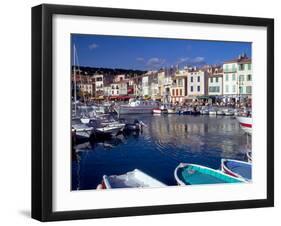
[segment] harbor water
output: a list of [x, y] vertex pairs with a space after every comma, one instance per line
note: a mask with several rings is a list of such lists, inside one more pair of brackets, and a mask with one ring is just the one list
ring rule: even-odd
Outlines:
[[239, 160], [246, 160], [246, 147], [250, 146], [250, 136], [246, 135], [240, 127], [238, 122], [234, 117], [222, 116], [207, 116], [202, 115], [198, 116], [186, 115], [153, 115], [149, 114], [143, 115], [127, 115], [123, 117], [127, 120], [131, 122], [136, 118], [144, 122], [148, 126], [143, 128], [143, 132], [134, 132], [120, 135], [111, 139], [101, 140], [96, 140], [77, 145], [72, 151], [72, 190], [79, 190], [96, 189], [97, 185], [101, 183], [103, 175], [119, 175], [135, 169], [139, 169], [167, 185], [177, 185], [174, 176], [174, 171], [180, 162], [199, 164], [216, 169], [220, 169], [221, 158], [229, 158]]

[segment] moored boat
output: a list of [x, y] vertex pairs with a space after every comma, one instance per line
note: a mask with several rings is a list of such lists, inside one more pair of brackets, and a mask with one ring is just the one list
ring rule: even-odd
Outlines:
[[222, 159], [221, 162], [221, 170], [227, 174], [237, 178], [239, 178], [243, 179], [247, 181], [251, 181], [252, 177], [252, 165], [251, 163], [237, 160], [229, 159]]
[[169, 108], [167, 110], [168, 115], [169, 114], [176, 114], [177, 113], [175, 109]]
[[167, 109], [155, 108], [157, 109], [153, 109], [152, 113], [153, 111], [153, 114], [167, 114], [168, 112], [168, 110]]
[[125, 123], [120, 123], [120, 122], [115, 120], [112, 118], [108, 118], [108, 116], [105, 117], [107, 118], [100, 118], [95, 120], [91, 120], [89, 124], [86, 124], [93, 127], [94, 129], [94, 135], [97, 137], [101, 137], [116, 136], [122, 132], [125, 126]]
[[217, 115], [217, 111], [214, 109], [210, 109], [209, 111], [209, 115]]
[[146, 125], [146, 124], [141, 121], [140, 121], [136, 119], [135, 119], [133, 123], [127, 123], [125, 124], [124, 131], [137, 131], [142, 130], [143, 127], [148, 125]]
[[114, 107], [114, 109], [117, 113], [118, 115], [125, 114], [143, 114], [152, 113], [153, 109], [158, 108], [159, 106], [158, 102], [149, 100], [130, 100], [128, 104], [118, 105]]
[[72, 121], [72, 133], [76, 140], [80, 140], [89, 139], [93, 134], [94, 129], [93, 128], [92, 126], [88, 126], [88, 125], [82, 123], [78, 123], [74, 121]]
[[168, 186], [161, 182], [145, 173], [138, 169], [134, 170], [121, 175], [112, 175], [110, 176], [104, 175], [102, 181], [101, 185], [98, 185], [98, 188], [106, 189], [119, 188], [135, 188], [156, 187], [164, 187]]
[[94, 130], [95, 135], [98, 136], [116, 136], [121, 132], [122, 132], [125, 126], [125, 124], [121, 123], [117, 123], [119, 124], [111, 124], [99, 127], [95, 127]]
[[216, 114], [219, 115], [225, 115], [225, 112], [222, 110], [217, 110]]
[[234, 111], [230, 109], [225, 109], [224, 111], [224, 115], [227, 116], [234, 116]]
[[206, 107], [202, 107], [200, 111], [201, 114], [204, 115], [208, 115], [209, 113], [209, 109]]
[[161, 109], [157, 108], [158, 109], [154, 109], [152, 110], [153, 114], [161, 114]]
[[236, 118], [238, 121], [242, 129], [247, 133], [252, 134], [252, 117], [237, 116]]
[[194, 164], [182, 163], [180, 163], [176, 168], [174, 172], [174, 176], [176, 180], [179, 185], [188, 185], [209, 184], [230, 183], [237, 183], [244, 182], [242, 179], [234, 177], [217, 170], [203, 166]]

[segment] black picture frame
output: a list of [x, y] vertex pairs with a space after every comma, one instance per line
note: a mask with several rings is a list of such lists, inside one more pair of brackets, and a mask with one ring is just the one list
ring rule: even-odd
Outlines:
[[[118, 217], [128, 216], [158, 214], [203, 211], [237, 209], [247, 208], [268, 207], [274, 206], [274, 20], [265, 18], [210, 15], [183, 13], [108, 8], [56, 5], [43, 4], [32, 8], [32, 218], [42, 221], [71, 220], [76, 219]], [[56, 212], [52, 211], [52, 185], [52, 109], [53, 111], [52, 102], [53, 95], [52, 90], [52, 19], [55, 14], [71, 15], [92, 16], [118, 18], [139, 19], [204, 23], [231, 25], [242, 25], [263, 27], [267, 27], [267, 198], [254, 200], [203, 203], [189, 204], [175, 204], [156, 206], [86, 210], [79, 210]]]

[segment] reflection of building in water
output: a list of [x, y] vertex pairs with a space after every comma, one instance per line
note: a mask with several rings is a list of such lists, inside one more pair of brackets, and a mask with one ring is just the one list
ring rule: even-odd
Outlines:
[[196, 122], [198, 121], [194, 122], [183, 121], [179, 122], [178, 117], [158, 117], [156, 116], [152, 121], [149, 127], [148, 131], [150, 136], [154, 139], [163, 140], [164, 144], [166, 141], [167, 143], [172, 142], [173, 142], [176, 137], [178, 141], [182, 141], [182, 143], [187, 143], [187, 138], [190, 134], [194, 134], [198, 135], [203, 136], [207, 130], [207, 124], [202, 121]]
[[[192, 152], [205, 151], [209, 149], [218, 153], [218, 155], [227, 156], [231, 157], [235, 152], [237, 155], [237, 149], [241, 144], [245, 143], [244, 136], [236, 120], [228, 118], [192, 117], [194, 116], [154, 116], [150, 122], [149, 127], [145, 132], [153, 141], [166, 145], [165, 149], [169, 150], [171, 145], [180, 151], [185, 150], [188, 152]], [[237, 144], [233, 141], [237, 139]], [[208, 148], [212, 146], [212, 149]]]

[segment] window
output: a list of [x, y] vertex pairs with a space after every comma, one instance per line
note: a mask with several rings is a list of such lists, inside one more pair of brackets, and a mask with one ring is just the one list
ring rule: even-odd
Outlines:
[[229, 66], [230, 65], [226, 65], [225, 67], [225, 71], [228, 72]]
[[251, 81], [251, 74], [248, 74], [247, 77], [247, 81]]
[[239, 89], [239, 94], [243, 94], [243, 87], [240, 86]]
[[178, 82], [178, 86], [183, 86], [183, 84], [182, 79], [179, 79]]
[[200, 92], [200, 86], [197, 86], [197, 92]]
[[244, 75], [240, 75], [239, 77], [239, 81], [244, 81]]
[[112, 91], [112, 96], [114, 93], [114, 91]]
[[216, 77], [216, 83], [218, 83], [219, 79], [220, 78]]
[[232, 92], [235, 93], [236, 91], [236, 86], [234, 84], [232, 87]]
[[227, 84], [225, 87], [225, 92], [227, 92], [228, 94], [229, 90], [229, 86]]
[[180, 89], [180, 96], [182, 96], [182, 89]]
[[236, 69], [235, 64], [232, 64], [232, 70], [233, 72], [237, 70]]
[[115, 92], [118, 94], [119, 94], [119, 91]]
[[191, 86], [190, 89], [191, 92], [193, 92], [193, 86]]
[[172, 92], [172, 96], [175, 96], [175, 91], [174, 93], [175, 90], [173, 88]]
[[247, 94], [251, 94], [252, 92], [252, 87], [251, 86], [247, 86], [246, 88], [246, 92]]
[[211, 83], [213, 83], [213, 77], [211, 77], [210, 80]]
[[235, 74], [232, 74], [232, 81], [235, 81], [236, 79], [236, 78]]
[[240, 64], [239, 66], [239, 70], [243, 71], [245, 67], [244, 68], [245, 65], [244, 64]]
[[215, 86], [213, 87], [209, 87], [209, 92], [220, 92], [220, 87], [219, 86]]
[[176, 96], [178, 96], [178, 89], [176, 89]]
[[197, 82], [200, 82], [200, 76], [197, 77]]
[[190, 81], [191, 82], [193, 82], [193, 76], [191, 76]]
[[248, 64], [248, 70], [251, 70], [251, 64]]
[[229, 77], [227, 73], [225, 78], [227, 82], [228, 80], [229, 82]]

